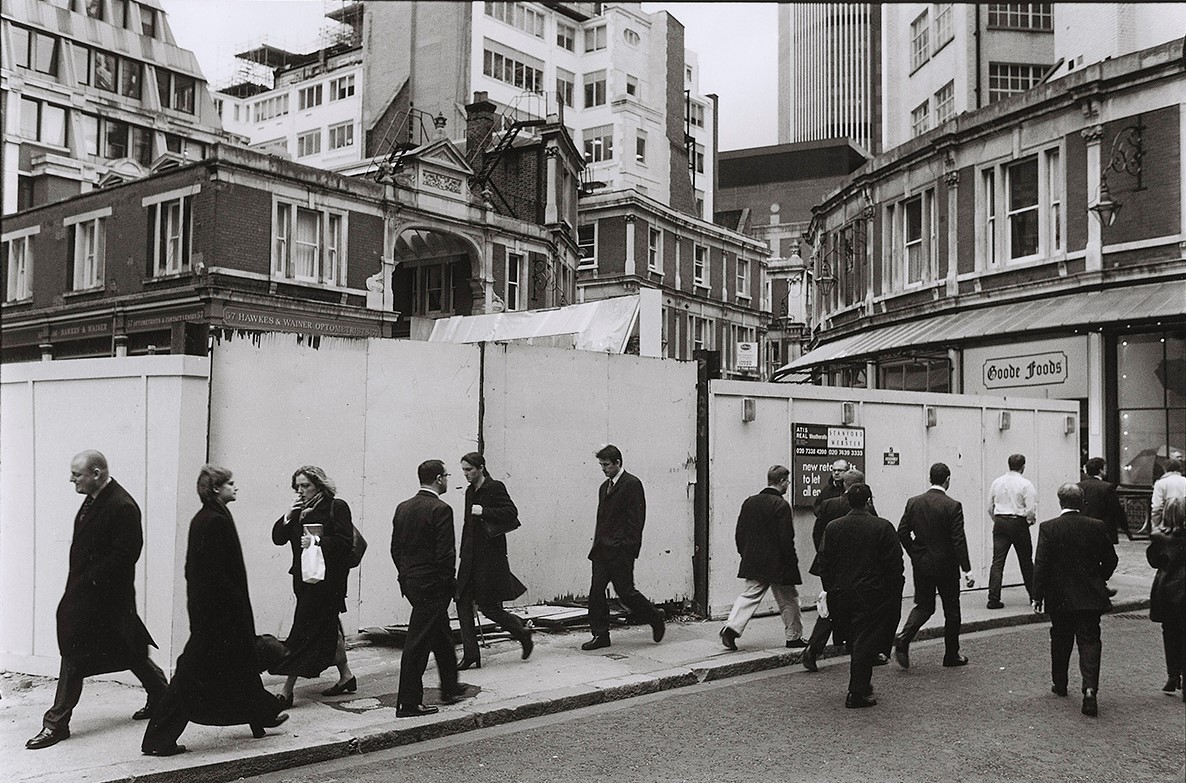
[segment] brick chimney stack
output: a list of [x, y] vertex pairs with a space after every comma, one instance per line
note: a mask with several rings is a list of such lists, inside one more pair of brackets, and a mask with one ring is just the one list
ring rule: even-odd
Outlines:
[[479, 170], [483, 164], [485, 149], [488, 144], [491, 133], [494, 126], [497, 106], [488, 100], [488, 93], [483, 91], [475, 91], [474, 96], [474, 101], [465, 107], [467, 117], [466, 140], [466, 155], [467, 161], [472, 168]]

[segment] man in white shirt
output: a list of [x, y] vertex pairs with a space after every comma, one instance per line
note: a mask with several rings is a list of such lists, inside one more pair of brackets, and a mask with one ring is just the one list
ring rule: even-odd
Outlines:
[[1023, 477], [1026, 459], [1023, 454], [1013, 454], [1008, 457], [1008, 472], [994, 480], [989, 491], [990, 500], [988, 511], [994, 522], [993, 533], [993, 557], [990, 571], [987, 609], [999, 609], [1005, 606], [1000, 600], [1004, 567], [1011, 547], [1016, 550], [1024, 584], [1032, 601], [1032, 580], [1033, 576], [1032, 545], [1029, 530], [1036, 520], [1036, 491], [1033, 483]]
[[1181, 459], [1170, 459], [1166, 465], [1166, 472], [1154, 483], [1153, 488], [1151, 507], [1151, 527], [1153, 531], [1160, 529], [1165, 502], [1173, 498], [1186, 498], [1186, 479], [1183, 475], [1183, 465]]

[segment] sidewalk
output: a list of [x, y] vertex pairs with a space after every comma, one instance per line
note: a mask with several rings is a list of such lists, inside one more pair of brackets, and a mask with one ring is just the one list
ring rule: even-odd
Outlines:
[[[798, 664], [801, 652], [784, 648], [781, 620], [777, 615], [753, 619], [735, 652], [725, 651], [717, 637], [722, 621], [670, 622], [664, 642], [653, 644], [648, 625], [614, 629], [612, 647], [590, 653], [581, 652], [578, 645], [588, 638], [588, 630], [536, 631], [536, 649], [530, 661], [520, 661], [518, 643], [498, 640], [483, 651], [483, 668], [460, 673], [471, 697], [426, 718], [396, 719], [395, 710], [400, 649], [361, 642], [350, 650], [350, 662], [359, 682], [358, 693], [328, 699], [318, 693], [332, 683], [334, 673], [319, 681], [300, 680], [290, 720], [261, 740], [252, 739], [247, 726], [217, 727], [190, 725], [180, 740], [190, 751], [170, 759], [141, 756], [139, 748], [145, 724], [129, 717], [145, 700], [141, 689], [110, 680], [88, 679], [68, 740], [39, 752], [24, 750], [23, 743], [40, 729], [41, 715], [52, 701], [56, 681], [7, 673], [0, 680], [0, 736], [7, 782], [32, 781], [39, 783], [134, 781], [141, 783], [183, 779], [189, 783], [231, 781], [246, 776], [402, 745], [483, 727], [782, 666], [809, 676]], [[985, 590], [968, 591], [962, 595], [963, 629], [967, 632], [1047, 620], [1031, 613], [1023, 587], [1010, 587], [1003, 591], [1004, 610], [987, 610]], [[1118, 547], [1122, 565], [1109, 583], [1120, 592], [1113, 598], [1114, 612], [1146, 608], [1153, 572], [1144, 563], [1145, 542], [1122, 542]], [[941, 611], [920, 632], [918, 640], [941, 636]], [[276, 692], [283, 678], [264, 675], [265, 686]], [[430, 663], [425, 686], [436, 686], [435, 666]], [[435, 703], [436, 687], [426, 687], [425, 703]], [[806, 632], [815, 621], [814, 611], [804, 613]], [[903, 604], [903, 620], [913, 603], [908, 598]], [[841, 652], [830, 647], [823, 657], [835, 657]], [[920, 663], [930, 653], [919, 650]]]

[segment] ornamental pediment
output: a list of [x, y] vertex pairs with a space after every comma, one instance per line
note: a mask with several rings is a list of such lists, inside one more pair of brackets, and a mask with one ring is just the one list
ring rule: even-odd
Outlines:
[[474, 173], [463, 156], [453, 143], [447, 139], [438, 139], [413, 151], [413, 161], [414, 181], [416, 190], [424, 194], [465, 201], [469, 199], [469, 180]]

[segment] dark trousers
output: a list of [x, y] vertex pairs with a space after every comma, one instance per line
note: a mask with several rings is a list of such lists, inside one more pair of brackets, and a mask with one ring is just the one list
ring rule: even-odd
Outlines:
[[589, 595], [589, 615], [592, 634], [596, 636], [609, 636], [609, 607], [606, 592], [607, 586], [612, 583], [619, 600], [628, 608], [631, 613], [646, 622], [655, 623], [664, 620], [663, 614], [642, 594], [634, 586], [634, 559], [628, 557], [605, 560], [592, 560], [592, 577]]
[[901, 618], [902, 602], [902, 591], [900, 587], [895, 595], [885, 603], [878, 633], [876, 652], [885, 655], [887, 660], [892, 656], [894, 641]]
[[476, 628], [475, 602], [479, 611], [498, 626], [508, 632], [513, 638], [521, 643], [527, 638], [528, 634], [521, 619], [503, 608], [502, 602], [486, 600], [476, 601], [472, 598], [459, 598], [456, 603], [465, 660], [480, 660], [480, 653]]
[[990, 571], [988, 597], [989, 601], [1000, 601], [1004, 569], [1010, 547], [1016, 550], [1024, 585], [1032, 601], [1032, 576], [1033, 572], [1032, 549], [1028, 520], [1022, 517], [1004, 516], [994, 516], [993, 541], [993, 557]]
[[1186, 675], [1186, 622], [1167, 620], [1162, 623], [1162, 632], [1167, 674], [1170, 677]]
[[[84, 678], [75, 664], [67, 658], [62, 658], [54, 703], [43, 716], [43, 727], [52, 731], [58, 731], [68, 729], [73, 710], [79, 702], [83, 688]], [[154, 708], [167, 690], [168, 684], [163, 671], [146, 655], [129, 668], [141, 683], [147, 692], [149, 706]]]
[[913, 607], [900, 634], [901, 641], [909, 645], [919, 630], [934, 613], [936, 608], [936, 592], [942, 603], [944, 620], [945, 660], [954, 660], [959, 657], [959, 638], [961, 622], [959, 576], [957, 571], [940, 577], [915, 571], [914, 576], [915, 593]]
[[1066, 689], [1068, 682], [1068, 669], [1073, 646], [1078, 644], [1079, 664], [1082, 681], [1082, 690], [1098, 691], [1098, 685], [1102, 648], [1100, 633], [1100, 611], [1076, 611], [1056, 612], [1050, 611], [1049, 615], [1051, 620], [1050, 638], [1051, 642], [1051, 674], [1053, 684]]
[[872, 692], [871, 678], [874, 662], [883, 645], [887, 617], [891, 611], [893, 600], [879, 599], [856, 595], [829, 593], [828, 602], [836, 624], [847, 629], [847, 634], [851, 644], [849, 692], [858, 696], [869, 696]]
[[833, 623], [830, 617], [817, 616], [816, 620], [810, 635], [808, 642], [808, 649], [813, 656], [817, 657], [821, 655], [828, 642], [828, 638], [832, 634], [833, 628]]
[[440, 686], [442, 697], [452, 696], [458, 689], [457, 665], [447, 612], [451, 596], [409, 596], [412, 607], [407, 636], [401, 657], [397, 706], [411, 708], [420, 705], [423, 699], [423, 676], [431, 653], [435, 658], [440, 677]]

